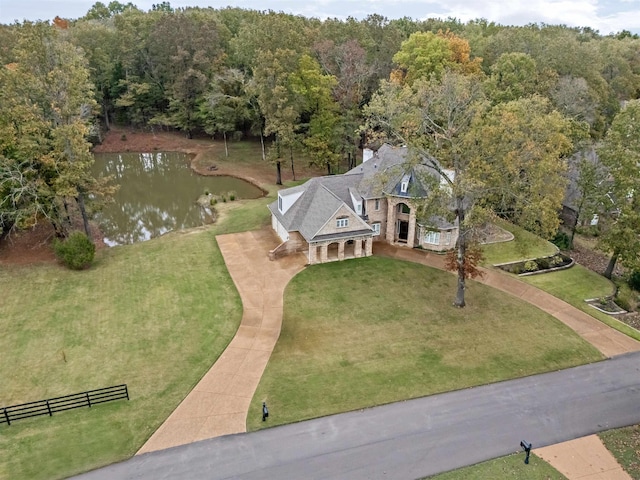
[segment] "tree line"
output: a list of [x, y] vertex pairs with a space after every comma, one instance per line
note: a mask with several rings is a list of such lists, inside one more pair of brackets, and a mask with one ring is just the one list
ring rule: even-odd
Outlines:
[[[633, 201], [639, 175], [631, 159], [620, 173], [620, 154], [632, 159], [636, 151], [613, 132], [630, 128], [640, 90], [640, 38], [626, 31], [604, 36], [591, 29], [552, 25], [505, 26], [479, 19], [464, 23], [454, 19], [389, 19], [373, 14], [361, 20], [317, 19], [274, 12], [230, 8], [173, 8], [165, 1], [145, 12], [133, 5], [112, 1], [107, 5], [97, 1], [82, 19], [57, 19], [51, 24], [26, 22], [0, 26], [0, 178], [0, 223], [3, 231], [32, 224], [46, 216], [62, 234], [67, 229], [70, 204], [85, 214], [111, 192], [107, 182], [90, 176], [90, 139], [99, 140], [101, 130], [115, 123], [144, 128], [172, 128], [190, 135], [206, 133], [225, 140], [251, 136], [263, 141], [263, 157], [276, 165], [276, 183], [281, 184], [280, 169], [302, 151], [308, 160], [332, 173], [342, 165], [354, 166], [359, 147], [383, 141], [408, 144], [419, 159], [437, 158], [430, 166], [442, 165], [455, 171], [447, 200], [432, 198], [422, 207], [423, 215], [454, 215], [462, 230], [456, 265], [462, 280], [469, 272], [467, 245], [472, 251], [474, 226], [490, 213], [497, 214], [550, 238], [558, 229], [558, 211], [567, 182], [568, 163], [573, 162], [582, 179], [590, 178], [589, 163], [579, 153], [599, 149], [597, 177], [580, 189], [584, 215], [600, 212], [609, 232], [618, 232], [602, 244], [629, 265], [637, 261], [638, 250], [628, 251], [628, 239], [637, 239], [637, 221], [620, 213]], [[617, 205], [604, 211], [602, 189], [590, 188], [597, 183]], [[636, 183], [620, 185], [616, 175], [634, 178]], [[627, 219], [626, 237], [617, 229]]]

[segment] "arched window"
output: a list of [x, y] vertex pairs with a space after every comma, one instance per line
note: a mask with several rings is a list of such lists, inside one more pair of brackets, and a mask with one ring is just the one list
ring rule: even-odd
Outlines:
[[410, 213], [410, 209], [409, 206], [404, 203], [399, 203], [397, 206], [397, 212], [399, 213], [408, 214]]

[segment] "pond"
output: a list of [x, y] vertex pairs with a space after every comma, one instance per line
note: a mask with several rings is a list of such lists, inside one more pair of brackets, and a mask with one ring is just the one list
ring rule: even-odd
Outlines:
[[201, 226], [212, 221], [211, 215], [196, 203], [197, 199], [207, 191], [215, 195], [227, 195], [232, 191], [237, 199], [260, 198], [263, 194], [262, 190], [248, 182], [231, 176], [201, 176], [192, 171], [188, 164], [188, 155], [177, 152], [156, 152], [152, 153], [122, 153], [114, 154], [100, 153], [95, 154], [94, 175], [113, 175], [114, 181], [120, 187], [112, 202], [95, 216], [101, 227], [105, 243], [110, 246], [135, 243], [151, 239], [171, 231]]

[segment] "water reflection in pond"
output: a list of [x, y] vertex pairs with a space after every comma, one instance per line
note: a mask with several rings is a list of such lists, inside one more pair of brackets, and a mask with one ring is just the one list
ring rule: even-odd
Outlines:
[[235, 192], [235, 199], [259, 198], [263, 193], [259, 188], [248, 182], [230, 176], [215, 176], [209, 177], [197, 175], [189, 168], [186, 154], [175, 152], [95, 154], [94, 175], [113, 175], [120, 188], [114, 197], [114, 203], [108, 205], [97, 216], [107, 244], [111, 246], [145, 241], [173, 230], [190, 228], [211, 222], [211, 216], [195, 202], [206, 191], [219, 195]]

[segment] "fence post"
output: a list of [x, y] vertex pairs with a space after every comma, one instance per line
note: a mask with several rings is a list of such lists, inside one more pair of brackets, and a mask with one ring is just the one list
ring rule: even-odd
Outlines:
[[124, 385], [125, 389], [125, 392], [127, 400], [130, 400], [128, 392], [128, 388], [126, 384]]
[[7, 409], [5, 406], [4, 411], [4, 415], [8, 425], [12, 424], [10, 422], [10, 421]]
[[46, 403], [49, 415], [51, 418], [52, 414], [51, 408], [49, 402], [49, 401], [47, 398]]
[[91, 408], [91, 403], [90, 399], [89, 392], [86, 392], [86, 397], [88, 404], [89, 408]]

